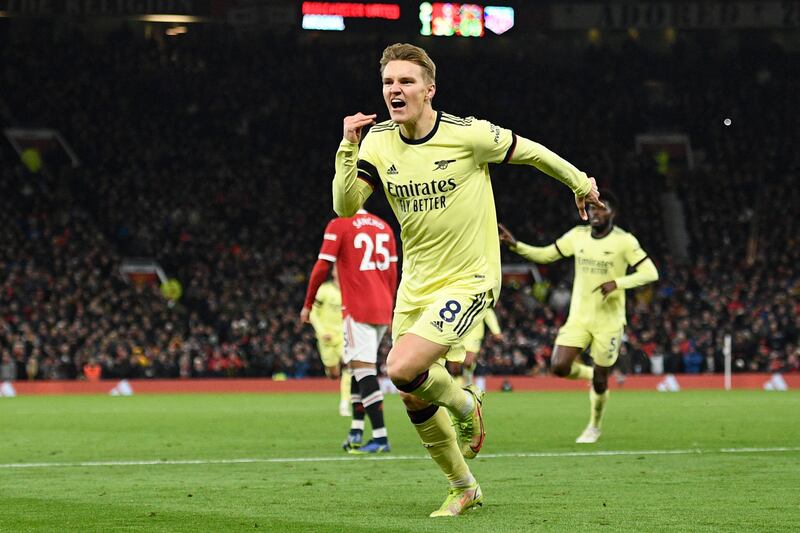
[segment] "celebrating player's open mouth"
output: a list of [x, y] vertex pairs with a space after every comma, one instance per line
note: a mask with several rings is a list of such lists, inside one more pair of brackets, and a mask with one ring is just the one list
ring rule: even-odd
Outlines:
[[390, 90], [389, 94], [386, 96], [390, 117], [397, 122], [401, 123], [413, 118], [413, 111], [409, 105], [406, 97], [397, 94]]
[[404, 119], [408, 120], [409, 117], [407, 111], [408, 110], [406, 102], [400, 98], [392, 98], [389, 103], [389, 107], [390, 115], [392, 119], [399, 123], [404, 122], [403, 118]]

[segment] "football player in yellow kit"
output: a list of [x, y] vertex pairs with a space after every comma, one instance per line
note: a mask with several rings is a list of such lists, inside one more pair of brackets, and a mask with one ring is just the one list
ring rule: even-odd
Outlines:
[[[613, 223], [619, 204], [614, 195], [607, 191], [602, 191], [605, 207], [589, 206], [589, 226], [582, 225], [574, 227], [549, 246], [537, 247], [518, 241], [509, 230], [500, 224], [500, 239], [514, 252], [535, 263], [550, 263], [563, 258], [574, 257], [575, 271], [568, 321], [559, 329], [551, 362], [553, 374], [571, 379], [585, 379], [593, 381], [590, 391], [591, 415], [589, 425], [575, 441], [579, 443], [595, 443], [600, 436], [602, 419], [608, 396], [608, 375], [617, 359], [626, 319], [625, 308], [625, 290], [641, 286], [659, 279], [657, 269], [634, 236]], [[590, 367], [576, 360], [587, 347], [594, 364]], [[635, 271], [627, 275], [629, 266]]]
[[[432, 100], [436, 91], [436, 67], [424, 49], [408, 44], [395, 44], [385, 48], [380, 62], [384, 101], [391, 119], [375, 125], [376, 114], [356, 113], [343, 119], [343, 137], [336, 155], [332, 205], [339, 216], [352, 216], [377, 187], [382, 189], [401, 226], [403, 269], [392, 322], [393, 347], [387, 359], [387, 374], [400, 391], [409, 416], [426, 449], [450, 482], [445, 503], [430, 516], [455, 516], [482, 504], [483, 494], [464, 459], [473, 459], [482, 447], [485, 435], [482, 411], [483, 392], [476, 387], [459, 388], [444, 367], [445, 360], [463, 361], [465, 354], [463, 339], [498, 299], [501, 281], [500, 253], [489, 163], [531, 164], [570, 187], [584, 219], [586, 203], [602, 205], [594, 180], [543, 146], [485, 120], [459, 117], [433, 109]], [[363, 128], [375, 124], [361, 142]]]

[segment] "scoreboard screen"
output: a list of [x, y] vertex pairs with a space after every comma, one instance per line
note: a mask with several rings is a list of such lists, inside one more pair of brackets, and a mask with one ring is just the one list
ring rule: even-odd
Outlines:
[[514, 26], [514, 8], [504, 6], [484, 6], [477, 4], [467, 4], [436, 2], [424, 2], [420, 4], [419, 17], [421, 25], [420, 34], [428, 36], [442, 36], [483, 37], [487, 29], [498, 35], [504, 33]]
[[305, 1], [300, 4], [302, 29], [316, 31], [346, 31], [358, 33], [376, 32], [417, 33], [427, 36], [460, 37], [483, 37], [487, 34], [500, 35], [514, 27], [515, 11], [513, 7], [505, 6], [488, 6], [472, 3], [428, 2], [417, 3], [412, 0], [397, 0], [393, 1], [353, 2]]
[[483, 18], [483, 7], [476, 4], [436, 3], [423, 2], [420, 6], [420, 21], [422, 25], [420, 33], [424, 35], [447, 36], [482, 37], [484, 33]]

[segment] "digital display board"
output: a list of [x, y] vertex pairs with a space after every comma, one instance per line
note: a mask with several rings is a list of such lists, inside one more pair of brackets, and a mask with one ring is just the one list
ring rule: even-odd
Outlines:
[[501, 35], [513, 28], [515, 23], [515, 8], [508, 6], [487, 5], [474, 3], [432, 2], [416, 2], [405, 0], [396, 0], [392, 2], [348, 2], [326, 1], [305, 1], [299, 4], [302, 30], [344, 31], [357, 33], [394, 32], [399, 34], [415, 32], [427, 36], [458, 37], [480, 38], [489, 35]]
[[419, 15], [421, 26], [420, 35], [475, 37], [483, 37], [487, 29], [498, 35], [506, 32], [514, 26], [514, 8], [504, 6], [484, 6], [477, 4], [467, 4], [436, 2], [424, 2], [420, 4]]
[[391, 20], [396, 20], [400, 18], [400, 4], [340, 2], [304, 2], [302, 5], [302, 14], [319, 15], [340, 16], [346, 18], [379, 18]]
[[515, 21], [515, 15], [514, 8], [505, 6], [486, 6], [484, 9], [484, 24], [485, 28], [498, 35], [500, 35], [511, 29], [514, 25]]
[[395, 21], [400, 20], [400, 5], [395, 3], [332, 2], [302, 2], [302, 28], [308, 30], [326, 30], [341, 31], [345, 30], [345, 19], [381, 19]]

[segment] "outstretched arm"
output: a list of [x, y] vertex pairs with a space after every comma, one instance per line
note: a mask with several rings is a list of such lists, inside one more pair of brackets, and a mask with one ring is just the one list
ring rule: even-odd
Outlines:
[[335, 176], [333, 182], [333, 209], [340, 216], [346, 217], [353, 216], [363, 205], [372, 192], [372, 185], [359, 178], [357, 165], [360, 139], [364, 127], [375, 123], [375, 115], [365, 115], [360, 112], [352, 116], [345, 117], [343, 124], [344, 134], [336, 154], [335, 165]]
[[564, 257], [558, 247], [555, 243], [545, 247], [536, 247], [518, 241], [508, 229], [502, 224], [498, 222], [499, 234], [500, 240], [509, 247], [510, 250], [520, 255], [529, 261], [541, 264], [551, 263]]
[[563, 258], [555, 243], [548, 246], [540, 247], [532, 246], [518, 241], [516, 247], [510, 249], [514, 252], [528, 260], [540, 264], [546, 264], [551, 263]]
[[509, 162], [513, 164], [526, 164], [531, 165], [568, 186], [575, 193], [575, 199], [581, 219], [588, 220], [585, 207], [587, 203], [601, 207], [605, 207], [600, 200], [598, 189], [594, 178], [587, 177], [585, 173], [580, 171], [573, 165], [542, 145], [521, 136], [516, 136], [516, 141]]

